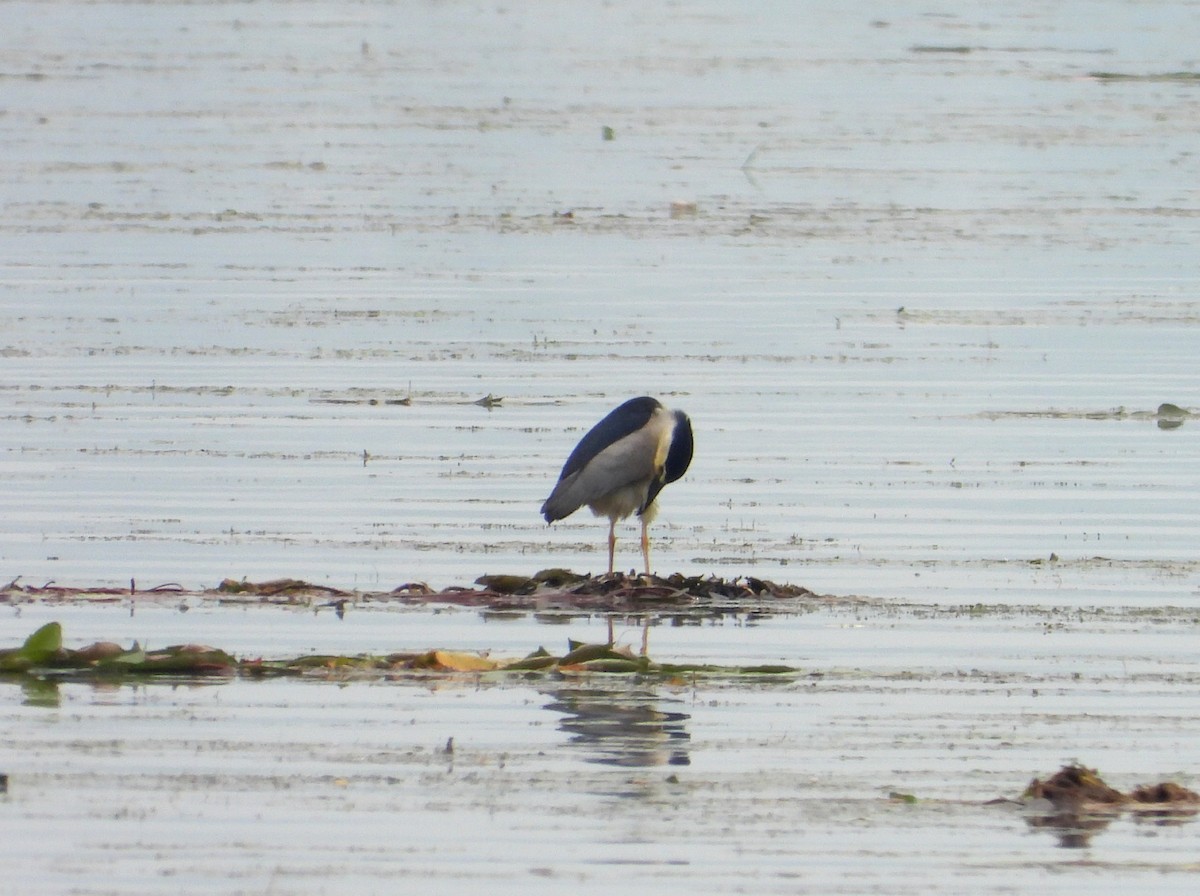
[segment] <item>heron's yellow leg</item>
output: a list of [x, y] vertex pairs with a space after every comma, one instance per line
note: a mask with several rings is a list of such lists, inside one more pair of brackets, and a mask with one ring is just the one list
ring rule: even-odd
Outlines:
[[608, 539], [608, 573], [612, 574], [614, 570], [614, 562], [616, 538], [615, 531], [616, 519], [610, 520], [610, 529]]
[[651, 573], [650, 558], [650, 546], [648, 534], [648, 523], [644, 520], [642, 521], [641, 544], [645, 567], [645, 573], [648, 577]]

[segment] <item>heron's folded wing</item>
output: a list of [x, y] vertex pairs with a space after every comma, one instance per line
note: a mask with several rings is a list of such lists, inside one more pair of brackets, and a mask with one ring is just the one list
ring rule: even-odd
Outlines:
[[[640, 429], [610, 444], [576, 470], [560, 480], [542, 507], [542, 513], [549, 522], [566, 517], [581, 507], [602, 501], [621, 489], [644, 482], [648, 486], [655, 473], [655, 461], [658, 448], [656, 432]], [[635, 506], [624, 514], [625, 516], [639, 508]]]

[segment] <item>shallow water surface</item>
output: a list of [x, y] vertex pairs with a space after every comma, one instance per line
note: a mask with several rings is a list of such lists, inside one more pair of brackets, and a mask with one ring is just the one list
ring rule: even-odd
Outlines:
[[[654, 562], [665, 571], [771, 575], [824, 591], [1024, 601], [1049, 587], [1081, 601], [1192, 597], [1196, 427], [1157, 428], [1158, 405], [1194, 401], [1196, 298], [1195, 84], [1151, 75], [1188, 70], [1191, 50], [1171, 29], [1179, 4], [1141, 5], [1136, 29], [1123, 3], [1011, 8], [976, 15], [896, 5], [846, 16], [837, 3], [749, 18], [715, 3], [689, 10], [571, 9], [557, 17], [464, 4], [363, 5], [275, 2], [243, 8], [212, 4], [10, 6], [6, 31], [7, 263], [0, 267], [3, 566], [28, 583], [214, 586], [221, 578], [295, 576], [348, 588], [380, 589], [417, 578], [444, 587], [487, 573], [557, 566], [599, 570], [604, 527], [582, 514], [547, 529], [536, 512], [568, 451], [591, 423], [627, 395], [650, 392], [692, 413], [699, 446], [690, 474], [664, 494]], [[636, 563], [636, 528], [626, 526], [620, 563]], [[1054, 555], [1063, 560], [1050, 578], [1026, 566]]]
[[[536, 892], [600, 891], [652, 881], [668, 891], [960, 892], [1075, 891], [1083, 873], [1093, 888], [1116, 893], [1143, 886], [1187, 893], [1195, 871], [1196, 830], [1191, 814], [1074, 818], [1015, 801], [1030, 778], [1084, 757], [1102, 763], [1105, 780], [1126, 790], [1165, 779], [1196, 787], [1191, 751], [1200, 733], [1190, 699], [1200, 676], [1194, 656], [1194, 611], [1101, 610], [874, 606], [840, 602], [796, 614], [721, 617], [651, 628], [653, 656], [731, 665], [748, 660], [786, 662], [798, 671], [776, 676], [685, 676], [453, 674], [330, 681], [222, 679], [90, 684], [30, 680], [0, 684], [8, 789], [1, 805], [21, 825], [4, 847], [4, 863], [30, 893], [159, 892], [165, 880], [177, 892], [331, 892], [350, 886], [379, 893], [402, 882], [440, 893], [471, 885]], [[604, 634], [603, 620], [576, 612], [549, 626], [534, 616], [366, 602], [345, 608], [215, 607], [192, 595], [189, 607], [126, 601], [118, 605], [23, 603], [16, 618], [29, 630], [52, 618], [63, 622], [70, 646], [83, 646], [77, 631], [157, 648], [173, 637], [219, 644], [246, 658], [335, 651], [376, 653], [436, 646], [517, 658], [538, 645]], [[618, 620], [618, 643], [637, 643], [638, 631]]]
[[[1019, 666], [937, 634], [938, 624], [911, 622], [903, 628], [907, 663], [892, 667], [885, 634], [861, 624], [857, 648], [843, 636], [839, 657], [856, 668], [812, 663], [812, 674], [748, 683], [702, 677], [677, 681], [605, 676], [529, 679], [456, 676], [386, 683], [266, 681], [26, 688], [2, 685], [10, 785], [4, 811], [23, 820], [5, 844], [5, 864], [27, 892], [159, 892], [165, 881], [177, 892], [324, 892], [351, 886], [375, 893], [406, 883], [446, 894], [467, 884], [555, 893], [565, 884], [591, 893], [650, 880], [669, 891], [850, 892], [1008, 892], [1013, 885], [1050, 892], [1072, 892], [1078, 868], [1103, 892], [1146, 885], [1184, 893], [1191, 887], [1196, 831], [1189, 817], [1169, 824], [1119, 815], [1087, 829], [1045, 822], [1046, 812], [991, 800], [1016, 797], [1034, 770], [1076, 755], [1102, 756], [1109, 782], [1126, 787], [1148, 782], [1146, 768], [1176, 770], [1200, 731], [1186, 706], [1198, 672], [1191, 660], [1152, 670], [1105, 655], [1109, 637], [1152, 650], [1149, 638], [1095, 624], [1049, 636], [1069, 662]], [[855, 630], [825, 616], [808, 633]]]
[[[598, 573], [605, 562], [604, 523], [582, 514], [547, 528], [536, 512], [577, 438], [621, 399], [647, 392], [691, 413], [698, 447], [689, 475], [666, 490], [652, 536], [658, 571], [770, 578], [848, 600], [802, 613], [660, 621], [651, 634], [655, 656], [706, 663], [786, 662], [813, 674], [753, 688], [729, 681], [250, 683], [0, 689], [10, 838], [4, 859], [26, 892], [387, 892], [401, 885], [454, 894], [473, 884], [537, 891], [653, 884], [656, 892], [961, 892], [1193, 889], [1196, 827], [1116, 818], [1075, 851], [1013, 808], [983, 805], [1076, 758], [1127, 787], [1166, 776], [1196, 784], [1193, 633], [1196, 598], [1197, 374], [1200, 91], [1190, 5], [1174, 0], [940, 7], [918, 4], [649, 5], [299, 2], [7, 3], [0, 39], [0, 173], [0, 571], [19, 585], [181, 587], [188, 597], [74, 605], [19, 598], [0, 608], [0, 643], [15, 647], [39, 622], [59, 618], [74, 641], [207, 642], [249, 656], [448, 647], [520, 655], [549, 640], [595, 639], [605, 622], [585, 615], [497, 618], [458, 608], [407, 610], [365, 596], [418, 580], [438, 588], [555, 566]], [[288, 576], [358, 593], [344, 620], [320, 608], [219, 608], [196, 594], [224, 580]], [[620, 529], [619, 565], [637, 563], [636, 526]]]

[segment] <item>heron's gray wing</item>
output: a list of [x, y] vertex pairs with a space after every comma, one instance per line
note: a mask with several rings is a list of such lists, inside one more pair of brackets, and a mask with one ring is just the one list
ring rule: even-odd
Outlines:
[[[542, 507], [542, 512], [548, 522], [566, 517], [582, 506], [594, 504], [622, 489], [638, 483], [649, 483], [655, 472], [654, 460], [657, 449], [657, 434], [651, 429], [643, 427], [608, 445], [586, 461], [582, 466], [560, 479]], [[639, 504], [635, 503], [622, 516], [639, 509]]]
[[560, 481], [577, 472], [605, 449], [645, 427], [661, 404], [655, 399], [648, 397], [639, 397], [627, 401], [612, 411], [588, 431], [569, 456], [560, 474]]

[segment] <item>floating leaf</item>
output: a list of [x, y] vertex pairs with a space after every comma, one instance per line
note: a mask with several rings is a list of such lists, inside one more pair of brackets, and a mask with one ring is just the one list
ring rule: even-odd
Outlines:
[[1172, 429], [1179, 428], [1190, 415], [1188, 411], [1172, 403], [1161, 403], [1156, 412], [1157, 426], [1161, 429]]
[[229, 674], [236, 672], [237, 661], [224, 651], [214, 648], [196, 645], [175, 645], [153, 653], [144, 654], [140, 661], [131, 656], [129, 662], [124, 664], [126, 668], [146, 674], [173, 674], [196, 675]]
[[20, 648], [0, 651], [0, 672], [24, 672], [35, 666], [43, 665], [59, 655], [62, 651], [62, 630], [59, 622], [51, 622], [44, 625], [28, 637]]
[[492, 660], [477, 654], [445, 651], [434, 651], [434, 656], [439, 667], [446, 670], [463, 672], [470, 671], [490, 671], [496, 669], [498, 664]]
[[136, 643], [133, 648], [106, 659], [100, 664], [102, 666], [107, 663], [117, 667], [134, 667], [142, 665], [146, 662], [146, 653]]
[[75, 657], [84, 662], [101, 662], [114, 660], [127, 652], [122, 646], [114, 642], [96, 642], [75, 651]]
[[539, 571], [531, 577], [533, 581], [552, 588], [558, 588], [577, 584], [586, 580], [586, 576], [561, 568], [550, 568]]
[[619, 657], [603, 657], [576, 663], [561, 662], [559, 668], [565, 671], [581, 671], [595, 673], [635, 673], [649, 671], [649, 662], [648, 658], [634, 659]]
[[497, 575], [484, 575], [476, 579], [476, 584], [481, 584], [490, 590], [500, 594], [519, 595], [531, 594], [537, 589], [538, 584], [534, 579], [517, 575], [495, 574]]
[[601, 659], [626, 660], [632, 659], [631, 654], [617, 651], [607, 644], [579, 644], [575, 642], [570, 642], [573, 646], [569, 653], [560, 659], [559, 665], [574, 665]]
[[539, 647], [536, 651], [519, 660], [506, 664], [503, 668], [514, 671], [527, 670], [535, 671], [550, 668], [558, 663], [558, 658], [551, 655], [543, 647]]
[[427, 669], [437, 671], [490, 671], [498, 668], [499, 663], [477, 654], [437, 650], [432, 650], [413, 658], [406, 664], [408, 668], [419, 669]]
[[61, 624], [55, 621], [44, 625], [27, 638], [19, 652], [32, 663], [41, 663], [58, 653], [62, 648], [62, 631]]
[[799, 671], [794, 667], [777, 664], [762, 664], [749, 666], [739, 667], [738, 671], [743, 674], [762, 675], [782, 675]]

